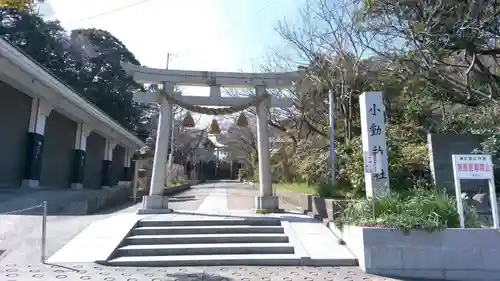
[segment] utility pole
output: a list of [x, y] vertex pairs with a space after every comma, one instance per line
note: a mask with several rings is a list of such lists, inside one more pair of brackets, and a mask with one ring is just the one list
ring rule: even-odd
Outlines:
[[[167, 168], [167, 183], [170, 183], [172, 173], [172, 169], [173, 155], [175, 145], [174, 144], [174, 139], [175, 119], [175, 113], [173, 113], [172, 118], [171, 131], [170, 150], [170, 151]], [[172, 53], [168, 52], [167, 55], [166, 69], [168, 70], [169, 68], [169, 64], [170, 60], [173, 55]]]
[[169, 64], [171, 56], [173, 56], [173, 54], [169, 52], [168, 51], [167, 56], [166, 68], [168, 71], [169, 67]]
[[335, 136], [335, 126], [334, 128], [335, 120], [335, 92], [332, 88], [331, 90], [330, 88], [328, 98], [329, 96], [329, 138], [330, 142], [329, 146], [330, 152], [330, 162], [331, 168], [330, 166], [331, 174], [331, 183], [334, 187], [336, 184], [336, 174], [335, 151], [335, 142], [334, 144]]

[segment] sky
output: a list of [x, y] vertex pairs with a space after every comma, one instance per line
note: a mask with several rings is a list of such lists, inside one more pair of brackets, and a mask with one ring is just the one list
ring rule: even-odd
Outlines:
[[[98, 28], [108, 31], [121, 40], [143, 65], [156, 68], [166, 68], [167, 54], [170, 54], [169, 69], [247, 72], [257, 70], [266, 54], [272, 50], [283, 46], [283, 42], [274, 29], [282, 18], [293, 19], [304, 0], [99, 0], [46, 0], [47, 4], [40, 7], [40, 12], [50, 19], [57, 18], [67, 30], [82, 28]], [[186, 95], [208, 95], [209, 88], [190, 88], [181, 89]], [[210, 122], [211, 117], [202, 117], [202, 126]]]

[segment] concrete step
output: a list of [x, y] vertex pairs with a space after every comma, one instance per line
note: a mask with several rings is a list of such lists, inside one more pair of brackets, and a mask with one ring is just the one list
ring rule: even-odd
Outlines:
[[284, 233], [284, 230], [282, 226], [261, 226], [239, 225], [224, 225], [222, 226], [178, 226], [170, 227], [166, 226], [154, 227], [137, 227], [133, 229], [131, 234], [132, 236], [143, 235], [163, 235], [194, 234], [225, 234], [248, 233]]
[[182, 234], [178, 235], [140, 235], [127, 237], [124, 242], [125, 245], [137, 245], [160, 244], [207, 244], [212, 243], [216, 244], [221, 243], [288, 243], [289, 239], [287, 235], [280, 233], [234, 233], [232, 234], [197, 234], [193, 235], [189, 234], [185, 235]]
[[281, 224], [280, 220], [272, 218], [256, 219], [220, 219], [198, 220], [185, 220], [181, 221], [171, 220], [164, 220], [151, 218], [147, 218], [139, 221], [138, 226], [146, 227], [165, 226], [214, 226], [237, 225], [265, 226], [280, 226]]
[[186, 255], [229, 255], [272, 254], [294, 254], [294, 248], [292, 244], [286, 243], [225, 243], [223, 244], [175, 244], [137, 245], [129, 245], [118, 248], [116, 254], [118, 256], [163, 256]]
[[171, 256], [137, 256], [119, 257], [106, 262], [105, 263], [106, 265], [117, 266], [145, 266], [156, 267], [179, 266], [219, 266], [223, 265], [228, 266], [241, 266], [245, 265], [250, 266], [300, 266], [300, 257], [293, 254], [256, 254], [254, 255], [191, 255], [187, 256], [183, 255]]

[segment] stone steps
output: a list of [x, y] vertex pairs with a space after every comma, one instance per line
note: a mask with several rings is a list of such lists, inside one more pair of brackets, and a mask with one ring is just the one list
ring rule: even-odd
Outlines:
[[197, 243], [195, 244], [170, 244], [128, 245], [119, 248], [117, 253], [121, 256], [158, 256], [181, 255], [224, 255], [235, 254], [239, 255], [250, 254], [294, 254], [294, 249], [292, 245], [288, 243], [231, 243], [205, 244]]
[[181, 221], [173, 220], [165, 220], [157, 219], [151, 218], [153, 219], [145, 219], [140, 221], [140, 226], [145, 227], [157, 227], [161, 226], [176, 227], [186, 227], [193, 226], [197, 227], [202, 226], [227, 226], [238, 225], [267, 226], [281, 226], [279, 219], [271, 219], [267, 218], [259, 219], [221, 219], [199, 220], [185, 220]]
[[234, 266], [246, 265], [249, 266], [297, 266], [301, 265], [299, 256], [288, 254], [264, 254], [242, 255], [201, 255], [179, 256], [156, 256], [124, 257], [118, 257], [106, 263], [106, 265], [119, 266], [134, 266], [151, 267], [174, 266], [221, 266], [219, 265]]
[[182, 221], [156, 219], [158, 220], [147, 219], [140, 221], [114, 252], [111, 259], [106, 262], [110, 265], [123, 266], [189, 266], [212, 265], [300, 265], [300, 256], [296, 255], [294, 246], [289, 240], [279, 219], [257, 219], [186, 220]]
[[156, 244], [186, 244], [201, 243], [205, 244], [234, 243], [289, 243], [289, 238], [285, 234], [277, 233], [236, 233], [234, 234], [202, 234], [192, 235], [188, 234], [172, 235], [145, 235], [131, 236], [126, 238], [126, 243], [129, 245], [147, 245], [151, 243]]
[[181, 234], [190, 234], [194, 235], [199, 234], [225, 234], [248, 233], [284, 233], [282, 226], [261, 226], [239, 225], [234, 225], [230, 226], [181, 226], [167, 227], [163, 226], [153, 227], [138, 227], [133, 229], [132, 232], [133, 235], [158, 235]]

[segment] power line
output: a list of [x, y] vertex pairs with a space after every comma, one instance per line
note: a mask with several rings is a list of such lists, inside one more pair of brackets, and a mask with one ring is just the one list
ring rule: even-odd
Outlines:
[[268, 5], [266, 5], [263, 7], [254, 15], [255, 17], [259, 15], [264, 11], [269, 8], [277, 2], [277, 0], [272, 0], [274, 1], [268, 2]]
[[115, 13], [121, 11], [140, 5], [154, 0], [143, 0], [138, 2], [137, 2], [112, 10], [89, 16], [78, 19], [74, 21], [71, 22], [73, 23], [78, 22], [85, 21], [103, 16]]
[[[153, 1], [154, 0], [144, 0], [137, 2], [124, 6], [108, 11], [80, 18], [76, 20], [68, 22], [71, 23], [76, 23], [85, 21], [104, 16], [108, 15], [128, 9], [148, 2]], [[10, 35], [14, 35], [33, 32], [40, 32], [40, 29], [33, 29], [31, 30], [25, 30], [17, 32], [11, 33], [6, 34], [1, 36]]]

